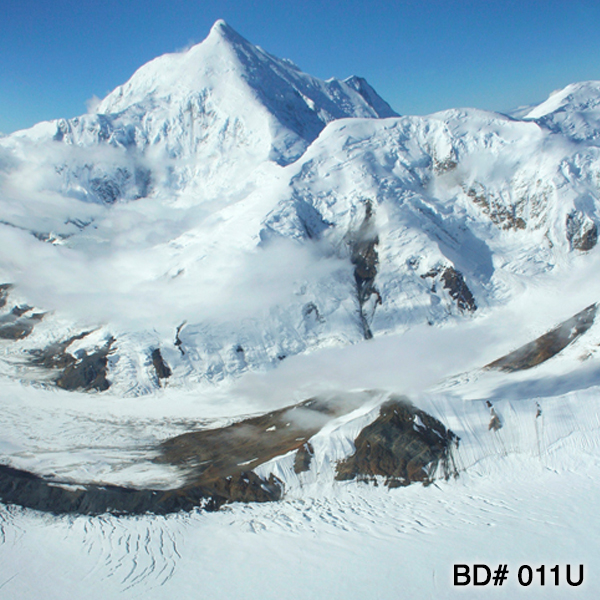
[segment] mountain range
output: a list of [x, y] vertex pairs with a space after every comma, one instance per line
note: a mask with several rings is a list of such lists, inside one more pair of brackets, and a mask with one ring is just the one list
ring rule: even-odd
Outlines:
[[[399, 117], [362, 77], [321, 81], [248, 42], [221, 20], [200, 45], [150, 61], [82, 117], [47, 122], [0, 139], [2, 230], [5, 241], [0, 262], [5, 297], [0, 336], [8, 340], [5, 356], [31, 356], [30, 369], [4, 362], [3, 373], [76, 389], [109, 389], [128, 395], [145, 394], [165, 383], [184, 386], [189, 381], [221, 381], [251, 370], [271, 368], [290, 356], [395, 333], [426, 322], [434, 326], [487, 313], [515, 298], [529, 279], [567, 271], [596, 246], [600, 173], [597, 117], [600, 82], [572, 84], [518, 118], [474, 109], [454, 109], [423, 117]], [[93, 376], [71, 376], [84, 356], [99, 363]]]
[[[309, 597], [456, 598], [469, 591], [450, 584], [452, 564], [509, 561], [511, 579], [504, 590], [516, 598], [518, 565], [547, 566], [586, 565], [584, 593], [592, 591], [599, 547], [597, 531], [599, 456], [600, 326], [597, 322], [600, 201], [600, 81], [573, 83], [542, 102], [505, 114], [461, 107], [425, 116], [399, 116], [362, 77], [322, 81], [250, 43], [221, 20], [203, 42], [184, 51], [155, 58], [80, 117], [45, 122], [0, 139], [0, 590], [18, 598], [112, 597], [170, 598], [193, 589], [217, 597]], [[550, 587], [530, 586], [527, 597], [545, 597]]]

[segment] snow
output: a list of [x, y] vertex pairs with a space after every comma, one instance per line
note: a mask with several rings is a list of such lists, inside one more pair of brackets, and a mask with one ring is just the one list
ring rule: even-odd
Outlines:
[[[199, 512], [162, 517], [43, 517], [25, 509], [3, 508], [0, 517], [3, 592], [11, 597], [37, 598], [42, 585], [49, 598], [82, 596], [93, 599], [115, 594], [128, 599], [141, 596], [164, 599], [184, 590], [200, 589], [215, 597], [234, 596], [242, 589], [248, 598], [288, 598], [349, 597], [396, 598], [399, 592], [419, 598], [480, 597], [480, 589], [452, 587], [452, 567], [458, 563], [509, 564], [509, 581], [501, 588], [493, 588], [497, 597], [594, 597], [598, 592], [598, 494], [597, 489], [599, 416], [596, 402], [599, 379], [591, 388], [551, 398], [537, 398], [544, 412], [537, 418], [534, 400], [494, 400], [494, 406], [503, 419], [503, 428], [497, 432], [487, 431], [489, 412], [483, 401], [461, 401], [461, 390], [455, 388], [451, 396], [430, 393], [420, 399], [420, 405], [440, 416], [462, 437], [456, 457], [461, 473], [457, 480], [390, 490], [368, 484], [324, 482], [323, 478], [293, 490], [280, 503], [233, 505], [217, 513]], [[554, 586], [522, 588], [516, 582], [517, 569], [521, 565], [585, 565], [585, 579], [582, 588]]]
[[[159, 442], [190, 430], [219, 427], [317, 396], [344, 402], [347, 410], [310, 439], [313, 454], [308, 471], [296, 475], [292, 452], [256, 467], [259, 476], [277, 475], [286, 490], [281, 503], [232, 505], [212, 515], [199, 511], [162, 517], [55, 517], [13, 507], [0, 507], [0, 592], [13, 598], [118, 597], [172, 598], [174, 594], [259, 598], [439, 598], [480, 597], [479, 590], [452, 587], [453, 563], [509, 563], [509, 582], [492, 592], [500, 597], [597, 597], [600, 430], [599, 323], [545, 364], [515, 374], [490, 371], [483, 366], [527, 343], [600, 299], [598, 249], [574, 250], [567, 235], [567, 217], [575, 212], [596, 226], [600, 217], [600, 83], [575, 83], [515, 117], [471, 109], [456, 109], [422, 117], [398, 117], [362, 78], [321, 81], [251, 44], [220, 20], [202, 44], [154, 59], [80, 118], [43, 123], [0, 139], [0, 283], [13, 283], [0, 319], [24, 304], [46, 314], [27, 339], [0, 341], [0, 462], [76, 486], [88, 482], [169, 489], [184, 482], [180, 470], [153, 462]], [[459, 478], [400, 489], [335, 480], [336, 463], [354, 452], [354, 440], [392, 394], [404, 396], [461, 437], [454, 454]], [[26, 364], [30, 352], [85, 332], [67, 348], [74, 356], [116, 339], [109, 361], [110, 391], [101, 393], [68, 392], [52, 386], [53, 373]], [[517, 587], [518, 565], [586, 565], [582, 588]], [[352, 245], [362, 236], [377, 236], [375, 285], [383, 301], [359, 306]], [[459, 271], [479, 307], [473, 314], [460, 308], [438, 274], [449, 268]], [[157, 347], [174, 374], [160, 383], [149, 352]], [[374, 338], [365, 341], [358, 310], [363, 310]], [[494, 413], [503, 426], [495, 432], [488, 427]]]

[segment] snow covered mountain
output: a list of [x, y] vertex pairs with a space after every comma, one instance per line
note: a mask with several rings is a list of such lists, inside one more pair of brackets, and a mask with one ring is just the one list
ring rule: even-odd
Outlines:
[[[261, 574], [249, 597], [279, 597], [282, 589], [323, 595], [314, 574], [339, 569], [340, 534], [349, 539], [347, 562], [365, 579], [343, 597], [372, 597], [374, 568], [381, 570], [382, 597], [397, 597], [399, 557], [415, 556], [402, 583], [416, 597], [457, 597], [440, 592], [438, 574], [457, 560], [582, 561], [598, 554], [596, 528], [599, 422], [598, 223], [600, 219], [600, 82], [573, 84], [517, 117], [471, 109], [454, 109], [423, 117], [398, 116], [363, 78], [321, 81], [252, 45], [220, 20], [204, 42], [186, 51], [155, 58], [82, 117], [46, 123], [0, 138], [0, 497], [9, 503], [70, 516], [38, 522], [36, 512], [0, 506], [0, 548], [3, 552], [0, 585], [16, 597], [39, 597], [39, 590], [18, 574], [34, 553], [57, 584], [55, 597], [82, 595], [92, 579], [103, 578], [97, 595], [169, 597], [202, 582], [214, 587], [216, 597]], [[162, 518], [146, 514], [220, 508], [224, 502], [279, 500], [279, 504], [231, 506], [210, 520], [199, 511]], [[261, 565], [229, 559], [236, 544]], [[515, 515], [523, 515], [534, 534], [515, 546], [523, 527]], [[235, 543], [205, 545], [229, 533], [236, 530]], [[62, 571], [70, 564], [84, 565], [80, 579]], [[327, 546], [298, 554], [315, 536]], [[237, 577], [220, 577], [225, 559]], [[265, 572], [282, 585], [265, 589]], [[286, 558], [272, 562], [273, 542]], [[539, 553], [549, 546], [562, 550], [560, 556]], [[357, 487], [356, 479], [386, 485]], [[288, 586], [296, 575], [303, 586]]]
[[4, 374], [57, 384], [68, 389], [111, 390], [118, 394], [144, 394], [164, 384], [182, 385], [201, 380], [218, 381], [249, 371], [273, 367], [290, 356], [397, 332], [421, 323], [437, 324], [484, 313], [514, 298], [530, 278], [571, 270], [596, 245], [600, 180], [600, 158], [595, 136], [599, 88], [592, 82], [570, 86], [519, 120], [478, 110], [452, 110], [425, 117], [398, 117], [362, 78], [321, 81], [255, 47], [220, 20], [204, 42], [184, 52], [152, 60], [97, 105], [93, 114], [42, 124], [0, 140], [3, 251], [0, 260], [5, 299], [0, 333], [4, 339]]
[[565, 135], [575, 140], [598, 145], [598, 133], [600, 129], [600, 81], [588, 81], [569, 85], [563, 89], [553, 92], [546, 101], [528, 111], [523, 115], [523, 119], [531, 119], [552, 130]]
[[111, 204], [118, 200], [145, 197], [154, 189], [158, 194], [166, 188], [170, 194], [187, 189], [196, 201], [214, 198], [243, 187], [251, 173], [266, 159], [284, 165], [297, 159], [329, 121], [346, 117], [395, 117], [392, 110], [362, 78], [352, 77], [345, 81], [333, 79], [324, 82], [301, 72], [293, 63], [275, 58], [247, 41], [222, 21], [217, 21], [205, 41], [183, 52], [161, 56], [140, 68], [128, 82], [114, 90], [95, 107], [94, 113], [77, 118], [45, 123], [11, 137], [16, 149], [21, 148], [19, 141], [33, 140], [38, 147], [52, 139], [67, 146], [88, 149], [86, 153], [68, 153], [64, 157], [56, 150], [50, 161], [58, 172], [55, 184], [62, 193], [85, 200]]

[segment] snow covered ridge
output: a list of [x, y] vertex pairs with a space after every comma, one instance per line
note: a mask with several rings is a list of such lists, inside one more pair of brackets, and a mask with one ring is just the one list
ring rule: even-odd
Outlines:
[[594, 82], [572, 85], [520, 119], [473, 109], [450, 110], [425, 117], [398, 117], [362, 78], [321, 81], [251, 44], [222, 22], [217, 22], [204, 42], [184, 52], [162, 56], [144, 66], [96, 106], [93, 114], [39, 125], [0, 139], [0, 279], [3, 301], [0, 310], [0, 373], [10, 378], [122, 396], [146, 395], [161, 388], [228, 381], [246, 372], [275, 368], [291, 357], [398, 333], [422, 324], [441, 325], [483, 317], [519, 297], [532, 280], [559, 290], [563, 278], [597, 260], [600, 165], [596, 116], [600, 87]]
[[[487, 365], [482, 371], [470, 373], [457, 387], [451, 379], [441, 383], [443, 387], [418, 400], [431, 411], [437, 412], [440, 419], [413, 404], [408, 398], [382, 392], [341, 393], [325, 395], [258, 415], [235, 420], [223, 426], [202, 427], [164, 440], [135, 459], [137, 469], [142, 471], [150, 456], [153, 467], [164, 464], [179, 475], [164, 487], [109, 485], [102, 478], [91, 481], [79, 480], [72, 470], [61, 477], [45, 473], [41, 476], [12, 466], [0, 465], [0, 500], [6, 504], [14, 504], [57, 514], [71, 513], [92, 515], [110, 512], [120, 514], [169, 513], [199, 508], [212, 512], [231, 502], [266, 502], [279, 500], [285, 495], [304, 495], [316, 485], [333, 485], [335, 481], [381, 481], [391, 488], [454, 478], [485, 456], [491, 447], [509, 437], [517, 454], [532, 445], [530, 435], [520, 439], [524, 424], [530, 416], [528, 405], [506, 414], [503, 401], [496, 408], [478, 379], [490, 379], [489, 373], [494, 370], [504, 372], [499, 381], [490, 378], [497, 391], [507, 390], [511, 385], [527, 389], [529, 383], [515, 380], [515, 373], [529, 371], [560, 355], [561, 363], [569, 368], [569, 358], [562, 354], [567, 347], [597, 347], [596, 305], [592, 305], [536, 340]], [[464, 394], [473, 384], [484, 397], [461, 408], [458, 393]], [[538, 400], [532, 421], [535, 425], [537, 445], [541, 453], [540, 426], [543, 409]], [[595, 326], [596, 333], [593, 339], [580, 340]], [[459, 435], [443, 423], [451, 420]], [[21, 451], [11, 458], [22, 463]], [[465, 435], [466, 449], [460, 446]]]
[[60, 191], [80, 199], [110, 204], [118, 200], [145, 197], [152, 189], [165, 188], [171, 193], [189, 188], [189, 193], [205, 198], [217, 197], [244, 183], [256, 167], [266, 160], [287, 164], [297, 159], [331, 120], [347, 117], [388, 117], [397, 115], [362, 78], [352, 77], [345, 81], [322, 81], [304, 73], [288, 61], [281, 60], [252, 45], [222, 21], [217, 21], [203, 42], [183, 52], [161, 56], [140, 68], [127, 83], [117, 88], [96, 106], [92, 114], [40, 124], [30, 130], [19, 132], [4, 141], [18, 153], [27, 153], [29, 144], [47, 147], [50, 140], [64, 142], [62, 152], [55, 149], [49, 163], [57, 170], [56, 184]]

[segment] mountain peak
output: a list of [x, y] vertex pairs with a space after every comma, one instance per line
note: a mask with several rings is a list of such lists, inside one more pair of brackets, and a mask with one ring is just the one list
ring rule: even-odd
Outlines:
[[[344, 81], [333, 79], [323, 81], [303, 72], [290, 61], [279, 59], [251, 43], [220, 19], [215, 22], [205, 40], [184, 52], [163, 55], [142, 66], [127, 82], [110, 93], [95, 109], [96, 114], [121, 116], [137, 123], [132, 127], [145, 127], [140, 121], [154, 123], [156, 131], [151, 134], [145, 131], [136, 133], [138, 139], [163, 139], [162, 131], [174, 131], [173, 124], [164, 126], [164, 121], [177, 120], [183, 135], [195, 137], [186, 146], [193, 149], [209, 132], [196, 127], [201, 123], [217, 127], [215, 119], [219, 120], [221, 128], [236, 121], [237, 131], [250, 139], [261, 139], [271, 148], [269, 159], [280, 164], [288, 164], [298, 158], [317, 137], [328, 122], [348, 117], [375, 118], [398, 116], [363, 78], [352, 77]], [[185, 119], [191, 122], [184, 126]]]
[[527, 114], [526, 118], [540, 118], [557, 111], [567, 109], [572, 111], [576, 110], [578, 111], [594, 109], [600, 104], [600, 81], [585, 81], [568, 85], [564, 88], [552, 92], [547, 100], [536, 106]]
[[222, 19], [217, 19], [211, 28], [210, 33], [226, 34], [228, 30], [231, 30], [231, 27]]
[[212, 39], [220, 39], [235, 43], [244, 42], [248, 44], [250, 43], [222, 19], [218, 19], [213, 25], [205, 41]]
[[552, 92], [547, 100], [531, 109], [523, 118], [534, 120], [552, 131], [561, 133], [577, 141], [585, 140], [600, 146], [600, 81], [585, 81], [571, 84], [562, 89]]

